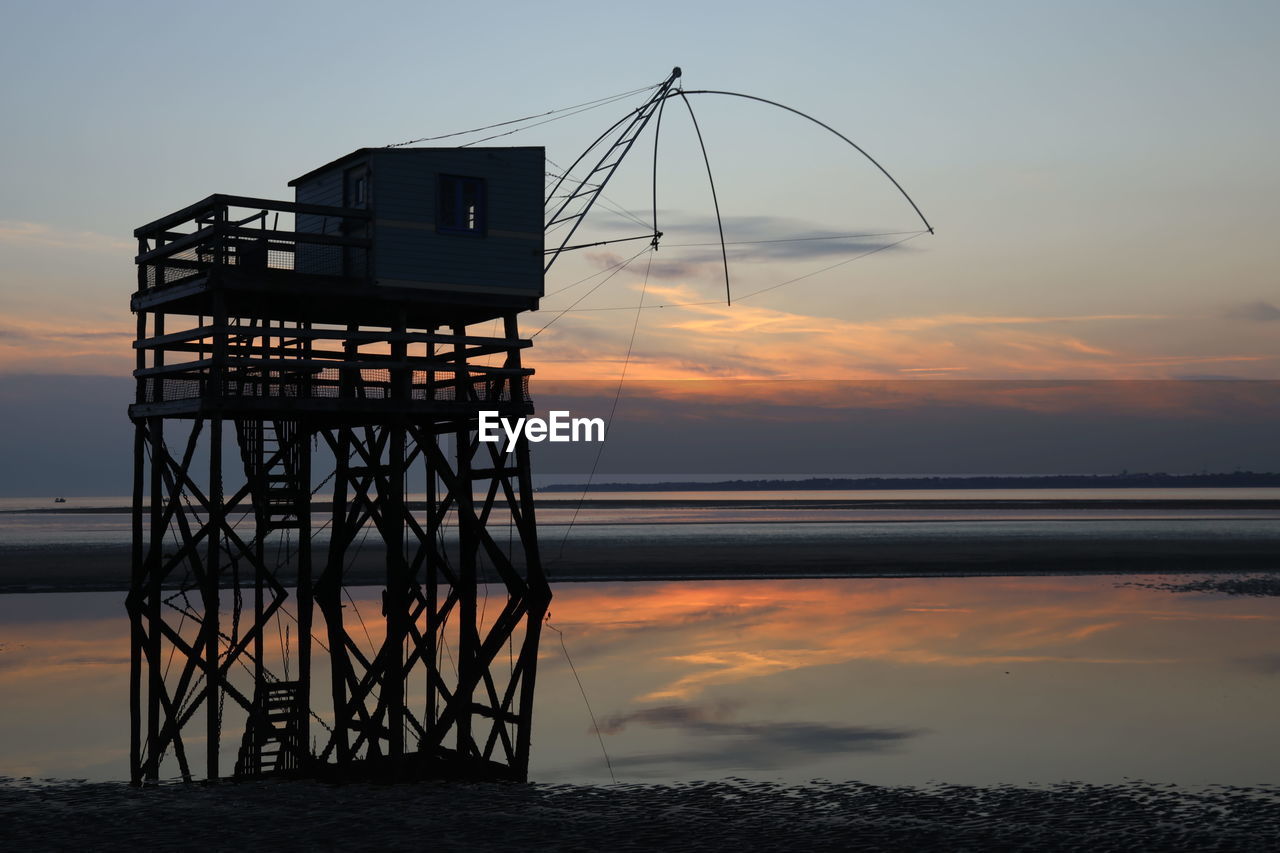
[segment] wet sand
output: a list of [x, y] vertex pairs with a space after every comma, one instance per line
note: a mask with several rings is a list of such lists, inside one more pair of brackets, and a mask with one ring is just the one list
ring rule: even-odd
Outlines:
[[[542, 562], [552, 581], [653, 580], [905, 576], [1023, 575], [1077, 573], [1203, 573], [1280, 570], [1280, 501], [1265, 499], [1140, 498], [907, 500], [882, 497], [803, 499], [720, 499], [713, 494], [685, 499], [622, 499], [538, 497]], [[126, 543], [0, 543], [0, 592], [126, 590], [129, 582], [131, 549]], [[644, 530], [651, 511], [715, 511], [746, 528], [684, 534], [698, 525], [661, 519], [651, 523], [680, 535], [649, 536]], [[385, 552], [371, 541], [357, 549], [346, 575], [350, 584], [379, 584], [385, 579]], [[66, 507], [4, 511], [9, 518], [86, 514], [114, 516], [127, 525], [128, 507]], [[1056, 532], [1052, 521], [1074, 519], [1091, 523], [1087, 535]], [[1214, 532], [1212, 520], [1253, 522], [1247, 533]], [[932, 526], [905, 520], [920, 512], [953, 514]], [[1158, 535], [1142, 527], [1143, 521], [1176, 522]], [[996, 524], [945, 524], [949, 521], [984, 521], [981, 515], [995, 512]], [[862, 522], [885, 520], [891, 529], [872, 532]], [[312, 565], [324, 565], [323, 546], [317, 546]], [[577, 522], [565, 541], [565, 522], [572, 518]], [[698, 524], [726, 524], [713, 515]], [[287, 572], [280, 577], [287, 585], [294, 580]], [[807, 526], [819, 521], [823, 530]]]
[[[1188, 531], [1167, 539], [1126, 536], [1122, 526], [1100, 526], [1097, 535], [1086, 537], [952, 535], [921, 539], [904, 524], [901, 534], [863, 538], [853, 524], [847, 532], [798, 545], [758, 539], [739, 543], [722, 539], [630, 540], [623, 545], [587, 526], [575, 529], [562, 554], [556, 532], [542, 536], [543, 563], [552, 582], [580, 581], [917, 576], [1013, 575], [1086, 573], [1117, 574], [1207, 573], [1280, 570], [1280, 525], [1273, 534], [1227, 538]], [[0, 592], [83, 591], [127, 590], [132, 550], [126, 545], [0, 546]], [[377, 545], [365, 544], [348, 568], [347, 579], [351, 585], [380, 584], [385, 576], [385, 552]], [[314, 565], [323, 565], [324, 553], [316, 552]], [[294, 580], [287, 572], [280, 577], [287, 585]]]
[[1122, 785], [1067, 784], [1037, 788], [933, 786], [894, 787], [822, 782], [796, 788], [734, 780], [669, 786], [644, 785], [592, 786], [430, 783], [334, 786], [301, 781], [266, 781], [134, 789], [122, 784], [0, 780], [0, 846], [9, 849], [229, 849], [491, 850], [540, 849], [563, 851], [624, 850], [1051, 850], [1280, 850], [1280, 789], [1221, 786], [1195, 790], [1136, 782]]

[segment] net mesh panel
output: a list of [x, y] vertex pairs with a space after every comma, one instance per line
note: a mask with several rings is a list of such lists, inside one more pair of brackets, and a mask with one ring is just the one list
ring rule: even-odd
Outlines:
[[202, 277], [215, 267], [296, 272], [312, 275], [364, 278], [368, 269], [368, 252], [367, 248], [316, 244], [290, 239], [279, 232], [264, 231], [262, 237], [233, 236], [222, 238], [214, 236], [192, 247], [185, 248], [143, 264], [145, 288], [167, 286]]
[[[389, 400], [394, 397], [390, 370], [378, 369], [340, 370], [336, 368], [311, 368], [298, 370], [245, 368], [229, 370], [222, 379], [219, 396], [230, 398], [350, 399]], [[503, 403], [529, 401], [528, 377], [497, 378], [487, 375], [464, 376], [461, 385], [452, 373], [413, 371], [409, 394], [412, 401]], [[196, 400], [205, 395], [210, 383], [209, 373], [203, 370], [158, 377], [148, 377], [142, 381], [143, 401], [148, 403]]]

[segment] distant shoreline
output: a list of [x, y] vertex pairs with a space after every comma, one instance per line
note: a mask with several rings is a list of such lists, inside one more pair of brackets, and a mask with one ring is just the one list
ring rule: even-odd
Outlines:
[[[1280, 509], [1280, 498], [1232, 497], [1214, 498], [1171, 496], [1157, 498], [1148, 496], [1107, 498], [1033, 497], [1003, 499], [983, 498], [941, 498], [937, 499], [893, 497], [860, 498], [835, 495], [829, 497], [730, 499], [716, 497], [717, 493], [754, 490], [707, 489], [708, 497], [648, 498], [609, 498], [582, 494], [582, 487], [566, 488], [549, 493], [539, 491], [536, 506], [551, 509], [699, 508], [706, 509], [750, 506], [799, 509], [855, 509], [1009, 510], [1014, 509], [1059, 510], [1181, 510], [1270, 511]], [[133, 511], [129, 505], [89, 507], [60, 504], [47, 506], [0, 510], [0, 515], [105, 515], [128, 514]], [[330, 511], [330, 500], [313, 500], [313, 513], [324, 515]], [[410, 500], [405, 503], [410, 511], [419, 512], [427, 509], [426, 501]], [[591, 492], [622, 494], [626, 489], [612, 489], [592, 485]], [[793, 491], [844, 491], [805, 488]], [[505, 506], [505, 499], [498, 497], [495, 504]]]
[[[668, 481], [652, 483], [593, 483], [590, 490], [600, 492], [625, 491], [629, 492], [698, 491], [851, 491], [884, 490], [1046, 489], [1219, 488], [1257, 488], [1280, 487], [1280, 473], [1236, 471], [1231, 473], [1203, 474], [1128, 473], [1110, 475], [957, 476], [833, 478], [816, 477], [799, 480], [762, 479], [703, 482]], [[552, 484], [538, 488], [538, 492], [580, 492], [584, 486], [580, 484]]]

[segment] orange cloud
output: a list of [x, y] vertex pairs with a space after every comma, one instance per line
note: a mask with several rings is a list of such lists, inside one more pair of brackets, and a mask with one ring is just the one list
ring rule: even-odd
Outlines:
[[120, 239], [90, 231], [73, 231], [57, 229], [45, 224], [25, 221], [0, 220], [0, 244], [53, 248], [64, 250], [125, 253], [136, 252], [137, 242]]
[[[1192, 612], [1170, 597], [1165, 608], [1151, 590], [1114, 587], [1095, 578], [991, 579], [977, 585], [968, 579], [779, 581], [688, 582], [598, 586], [561, 585], [557, 590], [554, 623], [564, 631], [575, 654], [608, 670], [640, 644], [656, 668], [660, 683], [642, 688], [638, 701], [687, 699], [712, 686], [738, 683], [790, 671], [871, 658], [901, 664], [967, 667], [1035, 662], [1067, 662], [1112, 665], [1171, 662], [1189, 653], [1178, 641], [1176, 624], [1185, 619], [1258, 624], [1259, 615], [1233, 602], [1221, 609], [1200, 600]], [[1225, 639], [1222, 648], [1196, 647], [1195, 656], [1234, 655], [1233, 640]]]
[[[740, 302], [732, 305], [705, 301], [690, 287], [649, 283], [626, 376], [637, 379], [874, 379], [953, 374], [989, 378], [1164, 378], [1185, 365], [1272, 362], [1274, 355], [1196, 355], [1151, 357], [1091, 339], [1102, 329], [1146, 329], [1169, 318], [1158, 314], [1098, 314], [1071, 316], [994, 316], [943, 314], [856, 321], [797, 313]], [[546, 377], [592, 379], [620, 376], [635, 310], [567, 313], [539, 335], [532, 363]]]
[[[1280, 383], [1263, 381], [1241, 382], [1186, 382], [1159, 380], [1113, 381], [994, 381], [928, 378], [909, 380], [821, 381], [781, 380], [688, 380], [674, 381], [628, 380], [624, 386], [629, 420], [684, 418], [690, 420], [734, 417], [777, 422], [843, 420], [851, 410], [906, 411], [919, 408], [954, 406], [1068, 415], [1073, 413], [1164, 415], [1174, 418], [1274, 418], [1280, 405]], [[530, 388], [536, 401], [556, 397], [577, 399], [584, 405], [611, 400], [618, 390], [617, 380], [582, 381], [537, 379]], [[680, 407], [658, 406], [655, 402], [679, 402]]]
[[133, 336], [131, 318], [125, 316], [118, 326], [86, 325], [73, 322], [57, 323], [11, 318], [0, 324], [0, 371], [7, 372], [107, 374], [128, 375], [134, 367], [134, 353], [130, 346]]

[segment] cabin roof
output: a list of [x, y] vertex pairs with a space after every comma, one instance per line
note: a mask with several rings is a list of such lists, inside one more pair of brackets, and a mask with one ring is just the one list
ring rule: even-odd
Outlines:
[[475, 150], [480, 151], [508, 151], [533, 150], [542, 151], [546, 150], [541, 146], [491, 146], [480, 148], [473, 148], [461, 149], [455, 146], [449, 147], [430, 147], [426, 148], [416, 147], [390, 148], [383, 147], [375, 148], [366, 147], [358, 149], [310, 171], [290, 181], [287, 186], [296, 186], [320, 173], [328, 171], [347, 162], [363, 157], [372, 152], [377, 152], [382, 155], [398, 156], [409, 152]]

